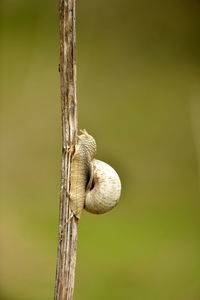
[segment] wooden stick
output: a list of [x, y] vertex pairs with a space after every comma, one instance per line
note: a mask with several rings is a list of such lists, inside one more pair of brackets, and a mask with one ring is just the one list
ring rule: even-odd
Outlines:
[[77, 110], [76, 87], [76, 56], [75, 52], [76, 48], [75, 19], [75, 0], [59, 0], [60, 44], [60, 64], [61, 100], [62, 128], [62, 152], [61, 175], [60, 207], [59, 226], [59, 233], [57, 259], [56, 276], [54, 300], [72, 300], [73, 298], [75, 272], [77, 235], [78, 219], [73, 215], [69, 205], [70, 183], [70, 172], [72, 155], [75, 147], [77, 134]]

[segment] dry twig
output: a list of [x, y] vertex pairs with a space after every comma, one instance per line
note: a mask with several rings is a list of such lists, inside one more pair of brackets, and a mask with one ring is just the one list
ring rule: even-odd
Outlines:
[[69, 206], [70, 182], [70, 169], [72, 156], [76, 142], [77, 130], [77, 111], [76, 88], [76, 57], [75, 53], [76, 45], [75, 22], [75, 0], [59, 0], [59, 11], [60, 33], [60, 64], [61, 98], [62, 130], [62, 154], [61, 177], [60, 206], [59, 229], [59, 233], [57, 261], [55, 291], [54, 300], [72, 300], [73, 296], [75, 272], [76, 256], [77, 233], [78, 221], [76, 217], [72, 216], [72, 212]]

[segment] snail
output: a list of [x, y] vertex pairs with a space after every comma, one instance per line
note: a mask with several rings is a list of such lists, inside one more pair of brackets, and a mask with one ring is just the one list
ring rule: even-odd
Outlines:
[[95, 140], [92, 136], [88, 134], [86, 130], [81, 131], [82, 134], [78, 136], [78, 141], [75, 147], [75, 151], [73, 157], [72, 157], [71, 174], [70, 203], [70, 207], [74, 215], [75, 215], [79, 220], [83, 209], [91, 213], [97, 214], [101, 214], [109, 211], [116, 206], [119, 200], [121, 192], [121, 184], [120, 179], [116, 171], [110, 166], [104, 162], [94, 159], [96, 152], [96, 144]]

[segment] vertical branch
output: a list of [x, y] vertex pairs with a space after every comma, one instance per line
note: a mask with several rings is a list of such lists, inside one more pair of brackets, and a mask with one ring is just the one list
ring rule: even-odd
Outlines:
[[75, 50], [76, 46], [75, 23], [75, 0], [59, 0], [59, 18], [60, 50], [60, 77], [61, 99], [62, 131], [62, 151], [61, 174], [60, 207], [58, 248], [56, 272], [55, 292], [54, 300], [72, 300], [73, 296], [75, 272], [76, 256], [77, 230], [78, 221], [74, 215], [72, 218], [72, 212], [69, 206], [70, 182], [70, 173], [71, 161], [76, 141], [77, 131], [77, 112], [76, 89], [76, 57]]

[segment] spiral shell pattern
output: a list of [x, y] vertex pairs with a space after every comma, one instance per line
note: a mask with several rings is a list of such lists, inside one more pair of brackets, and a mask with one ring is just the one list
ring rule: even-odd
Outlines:
[[99, 160], [93, 159], [91, 163], [93, 166], [93, 183], [91, 189], [87, 192], [86, 196], [85, 205], [84, 207], [88, 212], [96, 214], [102, 214], [110, 210], [116, 206], [119, 200], [121, 192], [121, 184], [120, 179], [116, 171], [110, 166], [104, 162]]

